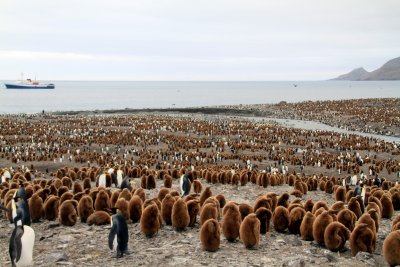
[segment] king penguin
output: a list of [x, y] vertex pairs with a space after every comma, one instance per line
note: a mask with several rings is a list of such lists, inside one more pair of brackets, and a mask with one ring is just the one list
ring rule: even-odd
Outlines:
[[20, 206], [18, 207], [15, 202], [12, 206], [12, 214], [18, 214], [14, 219], [13, 217], [15, 227], [12, 233], [9, 243], [9, 251], [11, 262], [13, 267], [22, 267], [31, 265], [32, 262], [33, 248], [35, 240], [35, 233], [33, 229], [29, 226], [23, 223], [23, 216], [24, 212]]
[[31, 226], [31, 221], [29, 207], [27, 197], [27, 195], [24, 187], [22, 187], [17, 190], [14, 195], [12, 201], [12, 207], [16, 205], [16, 209], [12, 208], [12, 219], [14, 223], [15, 219], [15, 218], [20, 217], [18, 218], [22, 221], [22, 225], [24, 225]]
[[187, 174], [185, 174], [181, 176], [180, 181], [181, 197], [183, 197], [189, 194], [190, 192], [191, 187], [191, 183], [189, 178]]
[[121, 213], [122, 212], [118, 211], [117, 214], [113, 215], [110, 220], [111, 220], [111, 228], [108, 239], [109, 248], [112, 250], [116, 250], [117, 252], [117, 258], [121, 258], [124, 254], [128, 254], [128, 241], [129, 237], [127, 224], [125, 219]]

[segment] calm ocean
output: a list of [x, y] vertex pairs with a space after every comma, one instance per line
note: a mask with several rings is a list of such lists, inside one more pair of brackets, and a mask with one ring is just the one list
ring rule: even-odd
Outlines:
[[293, 102], [309, 100], [332, 100], [357, 98], [400, 97], [400, 81], [374, 81], [360, 82], [338, 81], [304, 81], [298, 82], [294, 81], [276, 82], [165, 82], [85, 81], [52, 81], [57, 86], [55, 90], [16, 90], [6, 89], [1, 82], [0, 89], [0, 114], [19, 113], [37, 113], [43, 110], [52, 111], [139, 108], [198, 107], [202, 106], [240, 104], [277, 103], [281, 101]]

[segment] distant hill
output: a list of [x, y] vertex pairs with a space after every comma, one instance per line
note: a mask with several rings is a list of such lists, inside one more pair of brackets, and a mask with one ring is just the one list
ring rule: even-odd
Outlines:
[[341, 75], [331, 80], [349, 80], [353, 81], [376, 80], [400, 80], [400, 57], [388, 61], [388, 62], [378, 69], [371, 72], [366, 71], [364, 68], [358, 68], [346, 74]]

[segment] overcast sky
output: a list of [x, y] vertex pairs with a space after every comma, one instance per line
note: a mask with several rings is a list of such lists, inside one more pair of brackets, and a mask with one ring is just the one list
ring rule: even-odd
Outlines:
[[42, 80], [235, 80], [322, 80], [334, 77], [361, 66], [370, 71], [379, 67], [388, 60], [400, 56], [400, 0], [213, 0], [192, 1], [188, 0], [115, 0], [111, 1], [93, 0], [0, 0], [0, 79], [17, 79], [22, 71], [27, 76], [37, 75]]

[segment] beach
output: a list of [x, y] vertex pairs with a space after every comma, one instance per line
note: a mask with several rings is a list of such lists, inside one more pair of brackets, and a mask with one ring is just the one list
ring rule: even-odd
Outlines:
[[[16, 177], [30, 173], [38, 183], [68, 176], [75, 182], [82, 183], [83, 178], [110, 168], [120, 169], [130, 178], [133, 189], [142, 188], [143, 176], [153, 175], [157, 177], [155, 189], [144, 189], [147, 200], [156, 197], [165, 184], [160, 173], [170, 173], [173, 178], [171, 191], [179, 191], [179, 175], [175, 178], [174, 172], [182, 174], [193, 169], [203, 188], [210, 186], [213, 196], [222, 194], [226, 200], [253, 205], [257, 198], [271, 191], [281, 196], [284, 192], [293, 193], [295, 189], [289, 183], [289, 176], [308, 181], [334, 180], [340, 186], [342, 179], [363, 174], [371, 181], [377, 176], [389, 182], [392, 188], [399, 178], [400, 170], [400, 152], [398, 143], [350, 134], [285, 127], [271, 121], [258, 121], [251, 118], [271, 114], [262, 107], [242, 106], [177, 110], [124, 110], [71, 112], [6, 115], [0, 117], [1, 132], [0, 141], [0, 168], [4, 174], [5, 169], [11, 170]], [[119, 259], [114, 258], [107, 246], [107, 239], [110, 226], [90, 226], [79, 221], [72, 227], [61, 225], [58, 220], [50, 221], [43, 218], [39, 222], [31, 224], [37, 234], [34, 252], [34, 265], [41, 266], [69, 265], [78, 266], [158, 266], [187, 265], [194, 266], [212, 265], [219, 266], [319, 266], [324, 265], [385, 266], [382, 250], [383, 241], [390, 231], [391, 219], [381, 219], [374, 254], [360, 253], [353, 258], [348, 244], [342, 252], [335, 253], [312, 241], [304, 241], [297, 235], [277, 232], [273, 227], [266, 235], [262, 235], [258, 249], [247, 250], [241, 241], [229, 242], [221, 235], [220, 249], [216, 253], [203, 252], [199, 238], [200, 225], [198, 220], [194, 227], [188, 227], [184, 232], [178, 232], [165, 223], [154, 238], [146, 238], [141, 232], [139, 223], [129, 223], [129, 255]], [[300, 195], [290, 195], [290, 201], [323, 200], [330, 206], [335, 203], [335, 195], [319, 188]], [[12, 230], [3, 215], [1, 222], [0, 262], [5, 265], [10, 264], [7, 250], [9, 237]], [[211, 173], [226, 173], [232, 171], [239, 174], [249, 173], [248, 181], [244, 184], [211, 178]], [[272, 108], [283, 117], [302, 109], [302, 105], [281, 104]], [[391, 132], [398, 133], [398, 117], [395, 112], [390, 125]], [[260, 180], [263, 173], [270, 173], [278, 181], [265, 183]], [[384, 105], [389, 109], [396, 106], [398, 100], [379, 100], [378, 104], [394, 101], [392, 106]], [[334, 119], [353, 121], [345, 115], [337, 113]], [[315, 119], [306, 114], [299, 112], [294, 118]], [[329, 115], [319, 110], [323, 123]], [[381, 126], [389, 121], [383, 120], [375, 122]], [[107, 189], [111, 192], [117, 191], [114, 185]], [[96, 180], [92, 180], [91, 186], [95, 188]], [[357, 105], [360, 100], [354, 100], [352, 104]], [[392, 220], [400, 213], [396, 210]], [[321, 104], [309, 102], [309, 106]], [[0, 189], [6, 190], [5, 183]]]

